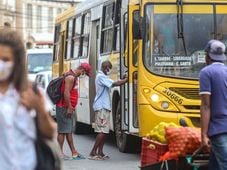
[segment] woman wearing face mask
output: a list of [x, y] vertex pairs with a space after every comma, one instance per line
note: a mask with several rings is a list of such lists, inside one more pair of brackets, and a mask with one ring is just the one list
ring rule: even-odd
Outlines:
[[[0, 170], [31, 170], [35, 169], [37, 160], [36, 159], [35, 141], [36, 139], [36, 127], [37, 127], [42, 137], [50, 139], [54, 136], [55, 128], [55, 124], [49, 114], [46, 104], [47, 102], [44, 97], [38, 89], [36, 93], [33, 91], [32, 86], [27, 80], [25, 58], [26, 57], [24, 44], [20, 36], [15, 31], [0, 30], [0, 135], [1, 133], [0, 142]], [[37, 126], [36, 126], [34, 117], [37, 116]]]

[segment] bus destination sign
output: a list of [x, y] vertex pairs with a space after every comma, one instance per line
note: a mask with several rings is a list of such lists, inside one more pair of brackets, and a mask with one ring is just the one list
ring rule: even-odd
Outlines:
[[153, 66], [160, 67], [190, 67], [192, 64], [192, 57], [190, 56], [185, 56], [173, 55], [169, 56], [159, 55], [153, 55]]

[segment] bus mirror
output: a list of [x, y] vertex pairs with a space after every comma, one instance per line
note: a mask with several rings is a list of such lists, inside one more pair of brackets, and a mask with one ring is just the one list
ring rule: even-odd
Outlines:
[[139, 16], [138, 17], [134, 16], [136, 15], [134, 14], [132, 32], [133, 30], [133, 39], [142, 39], [143, 27], [143, 18]]

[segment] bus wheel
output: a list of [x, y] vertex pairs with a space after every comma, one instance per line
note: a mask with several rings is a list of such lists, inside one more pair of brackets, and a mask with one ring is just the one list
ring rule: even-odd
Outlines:
[[133, 141], [131, 140], [130, 139], [131, 136], [127, 134], [123, 131], [121, 129], [121, 112], [120, 103], [119, 101], [116, 111], [115, 120], [115, 124], [114, 129], [115, 127], [115, 133], [117, 146], [120, 152], [128, 153], [133, 152], [134, 152], [133, 147]]

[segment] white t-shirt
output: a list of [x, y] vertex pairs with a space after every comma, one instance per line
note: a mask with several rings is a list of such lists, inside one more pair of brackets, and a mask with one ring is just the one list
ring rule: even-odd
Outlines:
[[0, 94], [0, 170], [31, 170], [35, 169], [36, 163], [36, 154], [35, 147], [34, 143], [36, 139], [36, 128], [34, 118], [36, 114], [34, 110], [28, 111], [23, 105], [19, 104], [19, 94], [13, 86], [11, 85], [5, 94]]

